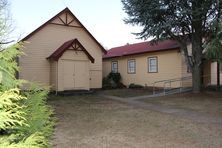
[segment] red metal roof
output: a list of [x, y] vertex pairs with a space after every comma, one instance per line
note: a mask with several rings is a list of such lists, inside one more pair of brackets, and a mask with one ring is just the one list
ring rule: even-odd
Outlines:
[[180, 47], [178, 43], [176, 41], [170, 40], [163, 40], [165, 41], [160, 41], [156, 43], [152, 43], [151, 41], [147, 42], [143, 42], [134, 44], [131, 44], [123, 46], [112, 48], [106, 52], [108, 53], [103, 56], [104, 59], [109, 58], [119, 57], [123, 56], [139, 54], [151, 52], [164, 51], [166, 50], [177, 49]]
[[94, 63], [94, 59], [83, 46], [77, 39], [73, 39], [71, 40], [70, 40], [64, 43], [57, 49], [48, 57], [46, 58], [48, 59], [58, 61], [58, 59], [62, 56], [64, 52], [70, 48], [73, 44], [77, 44], [81, 49], [88, 57], [92, 63]]

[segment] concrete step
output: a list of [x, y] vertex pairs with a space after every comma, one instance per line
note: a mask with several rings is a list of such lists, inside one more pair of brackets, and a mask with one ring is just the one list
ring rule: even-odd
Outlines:
[[65, 96], [80, 95], [91, 94], [95, 92], [92, 90], [67, 90], [69, 91], [65, 91], [57, 92], [57, 95]]

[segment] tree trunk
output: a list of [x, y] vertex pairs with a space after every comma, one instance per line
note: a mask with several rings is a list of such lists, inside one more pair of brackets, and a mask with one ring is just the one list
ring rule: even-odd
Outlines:
[[201, 91], [202, 87], [202, 82], [203, 84], [202, 78], [203, 66], [201, 65], [203, 65], [202, 61], [203, 63], [202, 56], [202, 40], [201, 35], [197, 35], [199, 34], [197, 33], [193, 35], [192, 44], [192, 53], [193, 61], [192, 72], [192, 76], [193, 92], [195, 93], [199, 93]]
[[192, 77], [193, 91], [195, 93], [199, 93], [201, 91], [202, 83], [202, 70], [201, 66], [200, 66], [196, 64], [193, 66]]

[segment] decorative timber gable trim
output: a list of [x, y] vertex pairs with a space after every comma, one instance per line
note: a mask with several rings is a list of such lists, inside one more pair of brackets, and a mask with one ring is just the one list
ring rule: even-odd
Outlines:
[[95, 62], [95, 60], [84, 47], [77, 39], [74, 39], [70, 40], [66, 42], [57, 49], [48, 57], [47, 58], [47, 59], [52, 60], [58, 61], [58, 60], [63, 54], [66, 50], [82, 51], [86, 54], [90, 61], [93, 63]]
[[68, 8], [66, 8], [60, 12], [56, 15], [43, 24], [35, 30], [29, 34], [21, 40], [22, 42], [27, 40], [31, 37], [36, 33], [46, 26], [46, 25], [50, 24], [64, 26], [70, 27], [83, 28], [83, 29], [96, 43], [100, 48], [103, 51], [101, 52], [107, 53], [107, 52], [104, 48], [92, 35], [83, 25], [76, 17]]

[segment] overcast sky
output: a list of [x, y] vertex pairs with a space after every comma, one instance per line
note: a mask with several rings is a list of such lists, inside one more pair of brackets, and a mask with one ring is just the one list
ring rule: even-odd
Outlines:
[[124, 23], [123, 19], [127, 16], [122, 9], [122, 5], [121, 0], [9, 0], [11, 13], [14, 20], [14, 24], [16, 31], [13, 33], [20, 38], [25, 36], [55, 15], [66, 7], [68, 7], [74, 14], [93, 35], [105, 48], [108, 48], [124, 45], [127, 43], [133, 43], [140, 42], [143, 40], [138, 40], [136, 36], [131, 34], [141, 31], [139, 27], [135, 26], [128, 25]]

